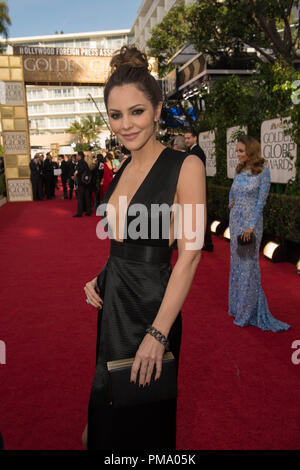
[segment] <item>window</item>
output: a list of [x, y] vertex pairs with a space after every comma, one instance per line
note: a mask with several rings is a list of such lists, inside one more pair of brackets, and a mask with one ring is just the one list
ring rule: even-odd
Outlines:
[[67, 113], [74, 112], [75, 110], [75, 103], [71, 103], [53, 103], [48, 105], [49, 107], [49, 112], [53, 114], [54, 113]]
[[94, 104], [90, 102], [80, 102], [82, 103], [78, 103], [78, 108], [79, 112], [91, 112], [95, 110], [93, 109], [96, 109]]
[[75, 47], [84, 47], [88, 48], [92, 47], [90, 45], [90, 40], [88, 39], [79, 39], [75, 41]]
[[56, 117], [58, 118], [49, 118], [49, 127], [52, 128], [63, 128], [67, 129], [75, 120], [75, 118], [73, 117], [60, 117], [62, 118]]
[[44, 104], [35, 104], [33, 105], [28, 105], [28, 114], [41, 114], [45, 112], [44, 109]]
[[[89, 112], [96, 113], [98, 112], [97, 108], [93, 102], [87, 101], [82, 102], [78, 103], [78, 108], [79, 112]], [[95, 101], [100, 111], [105, 111], [105, 106], [103, 101]]]
[[103, 87], [99, 86], [100, 87], [82, 87], [78, 88], [78, 96], [81, 97], [87, 98], [87, 94], [91, 94], [93, 98], [98, 97], [102, 97], [103, 95]]
[[45, 43], [41, 43], [37, 46], [42, 47], [54, 47], [56, 46], [55, 42], [43, 42]]
[[46, 123], [45, 119], [31, 119], [30, 122], [30, 129], [39, 129], [44, 128], [46, 127]]
[[99, 48], [104, 48], [105, 46], [105, 40], [103, 37], [102, 39], [98, 39], [96, 42], [96, 47]]
[[26, 89], [26, 94], [28, 101], [32, 100], [36, 100], [44, 98], [43, 97], [43, 89]]
[[46, 43], [44, 43], [44, 47], [51, 47], [66, 48], [73, 48], [74, 46], [74, 41], [72, 40], [66, 41], [60, 40], [62, 41], [57, 41]]
[[125, 42], [125, 37], [109, 37], [111, 38], [107, 38], [107, 42], [106, 47], [108, 48], [117, 49], [121, 47]]
[[51, 98], [59, 98], [74, 97], [74, 89], [72, 88], [59, 88], [57, 89], [49, 89], [48, 92], [48, 97]]

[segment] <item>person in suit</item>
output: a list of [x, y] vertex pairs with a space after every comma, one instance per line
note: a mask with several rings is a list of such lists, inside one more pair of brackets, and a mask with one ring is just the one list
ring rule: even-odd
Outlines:
[[46, 155], [46, 159], [44, 161], [43, 170], [45, 181], [45, 190], [47, 199], [53, 199], [54, 197], [54, 169], [52, 163], [52, 159], [51, 154], [49, 151]]
[[43, 153], [39, 153], [39, 159], [41, 171], [41, 176], [42, 194], [42, 196], [43, 200], [46, 193], [45, 188], [45, 183], [44, 166], [44, 162], [45, 158]]
[[96, 210], [100, 203], [100, 190], [101, 182], [103, 177], [104, 171], [104, 167], [105, 159], [102, 154], [98, 154], [97, 157], [97, 175], [96, 184], [95, 203], [95, 208]]
[[30, 178], [32, 186], [33, 199], [34, 201], [43, 200], [42, 185], [42, 168], [40, 160], [39, 154], [35, 154], [34, 158], [31, 160], [29, 165], [30, 169]]
[[198, 137], [197, 132], [193, 129], [188, 129], [190, 130], [186, 130], [184, 135], [185, 139], [185, 143], [190, 153], [197, 155], [202, 161], [206, 166], [206, 156], [203, 150], [198, 144]]
[[69, 168], [68, 164], [68, 160], [66, 156], [62, 155], [61, 158], [60, 168], [61, 170], [61, 180], [63, 188], [63, 195], [64, 193], [63, 199], [68, 199], [67, 190], [67, 183]]
[[74, 184], [75, 184], [74, 180], [74, 176], [76, 165], [76, 155], [72, 155], [74, 156], [69, 157], [68, 164], [68, 177], [69, 195], [69, 199], [71, 200], [73, 196]]
[[[55, 196], [55, 189], [59, 189], [58, 182], [58, 176], [56, 175], [54, 175], [53, 186], [53, 196]], [[53, 170], [55, 170], [59, 169], [59, 163], [56, 161], [52, 159], [52, 162]]]
[[91, 201], [90, 192], [91, 182], [87, 183], [83, 182], [83, 178], [84, 174], [90, 173], [90, 170], [85, 158], [84, 152], [78, 151], [76, 158], [77, 162], [75, 171], [74, 175], [77, 181], [78, 189], [78, 204], [77, 213], [72, 217], [82, 217], [83, 210], [85, 209], [87, 217], [91, 215]]
[[[198, 137], [197, 132], [193, 129], [189, 129], [185, 131], [185, 143], [189, 150], [189, 153], [196, 155], [201, 159], [206, 167], [206, 156], [202, 148], [198, 144]], [[210, 228], [211, 222], [207, 214], [207, 222], [205, 236], [204, 245], [202, 250], [212, 252], [214, 247], [213, 246], [211, 234], [211, 230]]]

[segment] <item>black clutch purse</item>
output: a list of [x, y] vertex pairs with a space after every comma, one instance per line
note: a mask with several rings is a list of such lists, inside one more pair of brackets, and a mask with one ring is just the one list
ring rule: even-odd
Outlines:
[[255, 236], [253, 231], [252, 233], [251, 231], [249, 240], [245, 241], [242, 237], [242, 234], [238, 235], [237, 240], [239, 245], [247, 245], [251, 244], [255, 242]]
[[166, 352], [163, 358], [162, 370], [160, 378], [156, 381], [154, 380], [155, 374], [155, 367], [153, 372], [150, 384], [140, 388], [137, 378], [137, 383], [130, 383], [131, 368], [135, 358], [107, 362], [107, 367], [110, 379], [111, 393], [111, 403], [113, 407], [118, 408], [142, 405], [177, 398], [177, 374], [174, 356], [171, 352]]

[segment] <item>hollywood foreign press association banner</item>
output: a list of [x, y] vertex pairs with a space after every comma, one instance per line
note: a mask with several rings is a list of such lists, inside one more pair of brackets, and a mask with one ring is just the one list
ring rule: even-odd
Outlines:
[[227, 129], [226, 137], [227, 147], [227, 178], [233, 179], [235, 175], [235, 170], [239, 162], [237, 155], [236, 149], [237, 143], [237, 139], [235, 136], [238, 132], [242, 132], [243, 134], [247, 134], [248, 130], [247, 126], [235, 126]]
[[271, 182], [284, 184], [296, 177], [296, 169], [295, 164], [297, 156], [297, 144], [292, 139], [291, 135], [286, 135], [284, 131], [289, 127], [290, 118], [284, 118], [284, 122], [277, 118], [270, 120], [264, 121], [261, 126], [261, 147], [262, 157], [266, 159], [270, 172], [271, 178]]
[[215, 139], [215, 131], [210, 130], [210, 131], [203, 132], [199, 133], [198, 140], [198, 142], [200, 146], [203, 150], [206, 156], [206, 175], [209, 176], [215, 176], [216, 172], [216, 162]]

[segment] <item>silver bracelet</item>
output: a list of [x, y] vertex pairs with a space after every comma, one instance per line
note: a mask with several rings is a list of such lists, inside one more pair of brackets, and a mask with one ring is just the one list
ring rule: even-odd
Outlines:
[[151, 325], [147, 327], [146, 332], [150, 334], [152, 336], [158, 341], [165, 346], [166, 350], [169, 350], [169, 342], [168, 340], [161, 332]]

